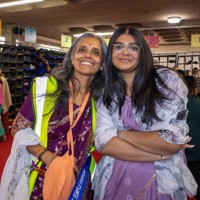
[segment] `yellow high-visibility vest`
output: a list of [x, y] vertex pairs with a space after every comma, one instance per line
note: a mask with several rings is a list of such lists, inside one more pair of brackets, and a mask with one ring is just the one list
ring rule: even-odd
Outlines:
[[[32, 91], [32, 97], [34, 116], [34, 120], [35, 118], [34, 125], [34, 131], [36, 132], [40, 139], [44, 147], [47, 147], [48, 139], [48, 123], [52, 114], [54, 110], [56, 98], [54, 99], [45, 94], [48, 94], [54, 92], [57, 88], [57, 82], [55, 78], [51, 77], [43, 76], [45, 77], [37, 77], [33, 80]], [[33, 171], [30, 176], [30, 182], [29, 193], [31, 197], [31, 195], [38, 173], [35, 171]], [[39, 162], [37, 167], [41, 167], [42, 163], [43, 162]]]
[[[57, 82], [55, 78], [51, 77], [43, 76], [45, 77], [38, 77], [33, 80], [32, 93], [32, 98], [35, 122], [34, 123], [34, 130], [40, 138], [41, 142], [44, 147], [47, 147], [48, 139], [48, 124], [51, 116], [54, 110], [56, 99], [56, 98], [53, 99], [51, 95], [51, 97], [45, 94], [49, 94], [53, 92], [57, 89]], [[95, 101], [92, 97], [92, 103], [91, 107], [92, 113], [92, 128], [93, 138], [94, 136], [94, 132], [96, 128], [96, 112]], [[29, 186], [30, 195], [30, 197], [38, 174], [36, 171], [33, 171], [30, 176], [30, 188]], [[91, 162], [90, 167], [90, 171], [91, 177], [92, 177], [96, 164], [94, 159], [93, 156]], [[96, 150], [95, 146], [93, 145], [90, 150], [90, 152]], [[39, 162], [37, 167], [41, 167], [42, 163], [43, 162]]]

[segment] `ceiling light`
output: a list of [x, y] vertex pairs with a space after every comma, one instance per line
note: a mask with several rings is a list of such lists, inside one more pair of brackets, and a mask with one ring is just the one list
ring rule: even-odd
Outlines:
[[0, 44], [5, 44], [5, 37], [1, 36], [0, 37]]
[[180, 17], [176, 16], [171, 16], [173, 17], [168, 17], [167, 19], [168, 23], [179, 23], [181, 19]]
[[45, 49], [52, 50], [50, 49], [57, 50], [61, 50], [61, 48], [59, 47], [49, 45], [41, 44], [40, 43], [40, 47]]
[[[109, 36], [113, 34], [113, 32], [96, 32], [93, 34], [97, 35], [102, 36]], [[79, 34], [75, 34], [72, 36], [76, 37], [79, 37], [85, 33], [81, 33]]]
[[44, 1], [45, 0], [20, 0], [18, 1], [14, 1], [6, 3], [0, 3], [0, 8], [13, 6], [20, 5], [24, 4], [33, 3]]

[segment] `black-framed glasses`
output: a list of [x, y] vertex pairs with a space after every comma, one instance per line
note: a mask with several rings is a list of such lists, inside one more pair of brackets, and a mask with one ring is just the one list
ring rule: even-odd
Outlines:
[[140, 50], [141, 46], [137, 43], [134, 42], [130, 43], [125, 44], [127, 43], [117, 42], [112, 44], [113, 50], [114, 52], [118, 53], [122, 53], [127, 48], [129, 53], [138, 53]]

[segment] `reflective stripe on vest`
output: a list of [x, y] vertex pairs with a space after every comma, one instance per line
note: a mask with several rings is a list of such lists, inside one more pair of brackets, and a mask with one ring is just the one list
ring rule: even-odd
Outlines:
[[36, 121], [34, 125], [34, 129], [38, 136], [40, 137], [41, 128], [42, 120], [43, 111], [44, 107], [45, 95], [44, 95], [46, 92], [47, 82], [48, 78], [46, 77], [39, 78], [39, 77], [35, 79], [35, 83], [33, 88], [35, 89], [34, 93], [36, 97], [34, 100], [34, 104], [35, 118], [36, 116], [35, 121]]
[[[90, 171], [92, 179], [93, 179], [94, 172], [95, 170], [96, 164], [97, 162], [97, 165], [100, 160], [104, 155], [98, 152], [96, 149], [95, 145], [93, 145], [90, 150], [90, 152], [92, 156], [92, 158], [90, 166]], [[96, 103], [93, 97], [92, 100], [91, 108], [92, 116], [92, 131], [94, 141], [95, 139], [96, 123], [96, 117], [97, 119], [96, 115], [97, 111], [96, 107]]]
[[[32, 99], [34, 114], [34, 118], [35, 120], [34, 125], [34, 129], [37, 134], [40, 138], [41, 142], [44, 147], [47, 147], [48, 139], [48, 123], [51, 116], [54, 110], [55, 103], [56, 99], [51, 99], [53, 98], [45, 95], [55, 91], [57, 87], [57, 82], [55, 78], [51, 77], [43, 76], [45, 77], [38, 77], [34, 79], [32, 89]], [[30, 176], [29, 183], [30, 181], [30, 188], [29, 186], [30, 195], [31, 195], [38, 173], [35, 171], [33, 171]], [[39, 162], [38, 167], [41, 167], [42, 163], [43, 162]]]
[[[92, 131], [93, 139], [95, 139], [94, 137], [94, 133], [96, 129], [96, 104], [94, 98], [92, 98], [91, 105], [92, 121]], [[90, 165], [90, 169], [91, 179], [93, 179], [95, 169], [96, 165], [95, 159], [94, 158], [92, 154], [91, 164]], [[95, 146], [93, 145], [90, 150], [91, 155], [92, 153], [92, 152], [96, 150]]]

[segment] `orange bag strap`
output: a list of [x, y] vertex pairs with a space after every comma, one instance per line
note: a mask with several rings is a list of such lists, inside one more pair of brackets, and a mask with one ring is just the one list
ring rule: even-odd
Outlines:
[[[69, 118], [70, 128], [67, 134], [68, 150], [70, 146], [71, 148], [72, 154], [74, 157], [74, 147], [73, 138], [72, 129], [76, 124], [80, 118], [87, 104], [90, 94], [91, 93], [87, 92], [84, 98], [83, 102], [81, 106], [78, 114], [74, 122], [73, 119], [73, 86], [71, 80], [70, 80], [69, 84], [71, 91], [71, 95], [69, 99]], [[68, 152], [69, 154], [69, 151]]]

